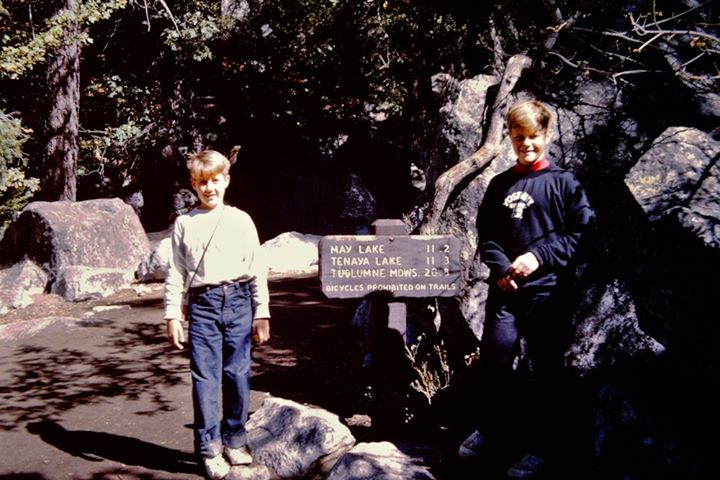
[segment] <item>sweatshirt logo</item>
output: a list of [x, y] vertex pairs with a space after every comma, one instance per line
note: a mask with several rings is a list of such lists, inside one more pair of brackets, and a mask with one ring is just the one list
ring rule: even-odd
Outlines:
[[517, 191], [508, 195], [504, 200], [503, 205], [511, 209], [512, 213], [512, 218], [522, 219], [524, 210], [528, 207], [534, 204], [534, 200], [527, 192], [521, 191]]

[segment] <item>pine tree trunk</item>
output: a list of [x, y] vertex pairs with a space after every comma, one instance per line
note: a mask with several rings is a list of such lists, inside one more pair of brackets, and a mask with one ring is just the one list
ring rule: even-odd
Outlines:
[[[58, 49], [55, 56], [50, 62], [47, 75], [49, 91], [53, 100], [47, 125], [48, 141], [46, 152], [47, 175], [43, 187], [43, 198], [50, 200], [66, 200], [75, 201], [77, 192], [76, 183], [78, 148], [80, 81], [80, 47], [77, 37], [81, 27], [75, 22], [65, 31], [65, 41]], [[64, 10], [78, 13], [78, 0], [65, 0]]]

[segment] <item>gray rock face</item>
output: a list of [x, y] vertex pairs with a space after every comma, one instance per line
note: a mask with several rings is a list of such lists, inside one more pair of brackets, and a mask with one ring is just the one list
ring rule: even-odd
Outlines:
[[666, 130], [654, 141], [652, 146], [640, 159], [624, 179], [626, 184], [651, 221], [656, 221], [662, 218], [671, 218], [678, 222], [683, 228], [700, 238], [707, 247], [720, 248], [720, 179], [720, 167], [717, 162], [720, 151], [720, 143], [704, 132], [693, 128], [671, 127]]
[[169, 263], [172, 253], [171, 238], [172, 230], [165, 230], [167, 231], [157, 233], [158, 239], [153, 241], [148, 234], [148, 236], [151, 241], [151, 247], [149, 255], [139, 263], [135, 273], [135, 279], [142, 283], [160, 282], [164, 281], [168, 273]]
[[33, 303], [33, 295], [44, 293], [48, 280], [48, 274], [33, 262], [25, 258], [11, 267], [0, 271], [0, 315], [4, 314], [11, 308], [23, 308]]
[[116, 198], [71, 202], [66, 201], [52, 202], [33, 202], [24, 208], [17, 219], [8, 229], [3, 239], [3, 259], [10, 255], [20, 256], [24, 254], [55, 276], [64, 267], [80, 265], [96, 268], [116, 268], [134, 271], [139, 261], [147, 254], [149, 247], [147, 237], [137, 216], [130, 206]]
[[318, 246], [321, 236], [315, 235], [306, 235], [294, 231], [283, 233], [263, 243], [262, 247], [268, 268], [269, 273], [306, 273], [317, 271], [318, 265]]
[[131, 207], [118, 199], [99, 199], [79, 202], [34, 202], [26, 206], [7, 230], [2, 240], [0, 263], [10, 265], [25, 257], [39, 265], [48, 274], [52, 291], [61, 292], [67, 300], [80, 300], [109, 294], [131, 281], [139, 261], [146, 256], [149, 249], [148, 239], [137, 216]]
[[132, 281], [133, 275], [128, 271], [123, 269], [103, 268], [94, 268], [83, 266], [68, 266], [61, 270], [51, 288], [51, 292], [58, 294], [69, 301], [82, 301], [107, 297]]
[[479, 148], [482, 137], [483, 116], [488, 90], [499, 82], [495, 77], [487, 75], [479, 75], [472, 78], [460, 81], [456, 86], [457, 90], [456, 94], [451, 96], [441, 110], [445, 120], [442, 131], [442, 135], [447, 142], [447, 148], [446, 153], [450, 154], [452, 159], [461, 160], [468, 157]]
[[280, 478], [286, 479], [297, 478], [310, 479], [314, 478], [321, 479], [332, 467], [338, 458], [355, 444], [355, 439], [345, 425], [341, 423], [336, 415], [318, 408], [308, 407], [289, 400], [271, 397], [265, 400], [262, 405], [250, 418], [246, 426], [248, 434], [248, 445], [255, 462], [267, 466]]
[[664, 352], [665, 347], [641, 330], [633, 300], [627, 291], [617, 282], [604, 286], [599, 285], [589, 288], [575, 316], [577, 322], [574, 342], [566, 354], [569, 365], [582, 374], [604, 367], [612, 367], [617, 365], [619, 361], [640, 357], [651, 358]]
[[424, 467], [417, 465], [414, 460], [406, 455], [390, 442], [377, 442], [373, 443], [362, 443], [357, 445], [340, 458], [325, 480], [433, 480], [434, 476]]

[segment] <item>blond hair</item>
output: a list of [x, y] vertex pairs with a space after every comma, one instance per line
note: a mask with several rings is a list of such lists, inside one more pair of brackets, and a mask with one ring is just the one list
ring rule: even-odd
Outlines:
[[192, 178], [207, 178], [221, 173], [225, 175], [229, 174], [230, 165], [230, 161], [222, 154], [214, 150], [206, 150], [190, 154], [187, 160], [187, 167]]
[[520, 101], [513, 105], [508, 113], [506, 121], [509, 131], [515, 127], [519, 127], [532, 132], [540, 132], [538, 131], [548, 132], [553, 119], [553, 113], [547, 105], [537, 100]]

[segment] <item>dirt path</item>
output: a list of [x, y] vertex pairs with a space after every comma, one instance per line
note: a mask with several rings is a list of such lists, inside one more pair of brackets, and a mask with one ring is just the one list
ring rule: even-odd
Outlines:
[[[123, 292], [104, 300], [70, 305], [56, 297], [46, 297], [29, 308], [0, 317], [0, 451], [5, 452], [0, 463], [0, 478], [33, 480], [121, 478], [151, 480], [200, 478], [192, 460], [190, 387], [186, 355], [169, 350], [165, 340], [162, 318], [162, 286], [157, 284]], [[473, 478], [494, 479], [493, 472], [474, 463], [460, 462], [455, 455], [459, 432], [439, 429], [407, 430], [373, 426], [363, 394], [358, 355], [350, 323], [357, 301], [326, 300], [315, 277], [271, 280], [272, 339], [253, 353], [251, 411], [269, 394], [321, 407], [338, 414], [341, 419], [353, 418], [351, 428], [358, 441], [390, 441], [428, 467], [438, 480]]]

